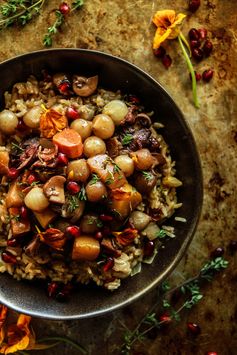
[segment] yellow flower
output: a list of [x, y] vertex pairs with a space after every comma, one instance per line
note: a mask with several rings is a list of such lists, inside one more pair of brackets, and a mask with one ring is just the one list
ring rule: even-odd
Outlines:
[[165, 41], [167, 39], [173, 39], [177, 38], [180, 32], [180, 27], [182, 23], [182, 22], [186, 16], [185, 14], [180, 13], [176, 15], [175, 11], [173, 10], [160, 10], [162, 11], [157, 11], [153, 18], [153, 22], [157, 27], [153, 42], [153, 49], [157, 49], [160, 47], [161, 43]]

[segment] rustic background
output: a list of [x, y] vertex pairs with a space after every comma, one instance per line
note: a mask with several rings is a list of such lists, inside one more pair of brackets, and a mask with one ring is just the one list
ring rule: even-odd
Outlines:
[[[166, 47], [173, 60], [172, 66], [167, 71], [152, 53], [151, 44], [155, 29], [150, 20], [156, 10], [168, 8], [181, 12], [187, 12], [187, 0], [160, 0], [155, 1], [137, 0], [86, 0], [83, 9], [71, 15], [63, 26], [59, 34], [55, 37], [53, 47], [80, 48], [96, 49], [122, 57], [141, 67], [158, 80], [168, 90], [183, 112], [194, 134], [201, 157], [204, 179], [204, 202], [202, 216], [193, 241], [186, 255], [171, 277], [171, 283], [177, 283], [199, 270], [203, 262], [208, 259], [212, 250], [220, 246], [225, 248], [225, 256], [230, 262], [229, 268], [218, 276], [212, 284], [208, 285], [204, 291], [205, 297], [191, 312], [184, 314], [180, 323], [157, 334], [136, 347], [137, 354], [188, 354], [204, 354], [208, 351], [216, 351], [218, 355], [237, 354], [237, 299], [236, 294], [237, 272], [237, 253], [232, 257], [228, 247], [230, 240], [237, 240], [236, 223], [237, 208], [236, 199], [236, 182], [237, 160], [236, 156], [237, 134], [236, 118], [237, 114], [236, 80], [237, 68], [236, 61], [237, 49], [236, 0], [201, 0], [202, 5], [194, 15], [189, 14], [183, 28], [183, 32], [186, 36], [191, 27], [208, 28], [208, 34], [214, 45], [213, 55], [196, 66], [198, 71], [211, 67], [215, 72], [213, 80], [209, 84], [199, 83], [198, 89], [201, 105], [199, 111], [193, 107], [189, 76], [177, 42], [173, 41]], [[88, 348], [91, 354], [120, 354], [119, 348], [124, 330], [121, 322], [132, 328], [156, 298], [156, 289], [143, 298], [125, 309], [95, 319], [59, 322], [35, 319], [33, 322], [37, 335], [65, 335], [81, 343]], [[23, 28], [9, 28], [1, 32], [0, 53], [0, 61], [30, 51], [43, 49], [42, 39], [52, 18], [52, 12], [62, 1], [51, 0], [46, 2], [40, 16]], [[187, 335], [187, 321], [197, 322], [202, 328], [201, 335], [195, 338]], [[73, 355], [78, 353], [69, 347], [62, 347], [36, 353]]]

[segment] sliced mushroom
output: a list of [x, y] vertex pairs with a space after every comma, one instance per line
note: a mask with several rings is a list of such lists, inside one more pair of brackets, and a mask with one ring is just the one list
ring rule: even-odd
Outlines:
[[82, 76], [76, 75], [74, 75], [73, 78], [73, 91], [78, 95], [84, 97], [86, 97], [94, 93], [97, 87], [98, 83], [98, 76], [95, 76], [87, 78]]
[[44, 184], [43, 189], [45, 195], [46, 195], [50, 202], [61, 204], [64, 204], [65, 202], [64, 184], [66, 181], [65, 177], [57, 175], [51, 178]]
[[67, 76], [63, 73], [58, 73], [52, 76], [54, 77], [52, 79], [55, 86], [58, 87], [62, 82], [67, 81], [68, 81], [68, 80]]

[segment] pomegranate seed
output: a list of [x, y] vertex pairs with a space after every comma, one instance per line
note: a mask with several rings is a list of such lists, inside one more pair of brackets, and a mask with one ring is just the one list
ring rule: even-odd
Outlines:
[[195, 323], [191, 323], [191, 322], [187, 324], [188, 329], [191, 333], [195, 335], [199, 335], [201, 332], [201, 328]]
[[194, 58], [198, 61], [201, 61], [203, 58], [204, 54], [202, 49], [198, 48], [193, 48], [192, 50], [192, 54]]
[[19, 240], [15, 238], [11, 238], [7, 240], [7, 246], [11, 247], [15, 247], [19, 245]]
[[100, 220], [107, 222], [105, 221], [112, 221], [113, 219], [113, 217], [109, 215], [103, 214], [102, 214], [99, 216]]
[[75, 226], [70, 226], [66, 228], [65, 233], [67, 236], [76, 238], [80, 236], [80, 231], [79, 227]]
[[165, 54], [162, 59], [162, 62], [166, 69], [168, 69], [171, 65], [172, 64], [172, 60], [170, 56], [166, 54]]
[[103, 267], [103, 271], [106, 272], [111, 269], [114, 265], [114, 259], [112, 257], [108, 257], [106, 261], [106, 262]]
[[66, 166], [68, 163], [68, 159], [66, 155], [62, 153], [59, 153], [57, 159], [57, 161], [58, 165], [62, 166]]
[[149, 257], [154, 253], [154, 251], [155, 245], [153, 241], [147, 239], [144, 244], [144, 246], [143, 250], [144, 256]]
[[59, 10], [63, 15], [67, 15], [70, 11], [70, 7], [69, 6], [66, 2], [62, 2], [59, 6]]
[[[198, 74], [195, 70], [195, 74], [196, 80], [197, 82], [201, 80], [202, 76], [199, 72]], [[189, 74], [190, 78], [191, 79], [192, 79], [191, 74]]]
[[207, 352], [206, 355], [218, 355], [217, 352], [214, 352], [210, 351], [212, 352]]
[[35, 182], [37, 181], [36, 176], [34, 174], [30, 174], [27, 179], [27, 183], [30, 185]]
[[198, 40], [191, 40], [190, 42], [190, 46], [192, 49], [195, 48], [199, 48], [201, 44], [202, 43]]
[[6, 263], [16, 264], [17, 260], [16, 261], [16, 256], [10, 253], [9, 251], [6, 251], [2, 253], [2, 260]]
[[232, 255], [237, 251], [237, 241], [235, 240], [231, 240], [229, 244], [229, 248]]
[[224, 252], [224, 249], [221, 247], [216, 248], [211, 254], [211, 257], [214, 258], [220, 257], [223, 256]]
[[164, 47], [160, 46], [159, 48], [153, 50], [153, 54], [157, 57], [159, 58], [163, 58], [166, 53], [166, 51]]
[[166, 324], [171, 322], [172, 321], [169, 315], [165, 314], [164, 314], [159, 317], [159, 321], [163, 323], [167, 323]]
[[133, 95], [129, 95], [128, 98], [130, 103], [131, 101], [133, 104], [137, 104], [141, 101], [138, 99], [139, 98]]
[[56, 282], [52, 282], [48, 284], [47, 292], [49, 297], [54, 297], [59, 287], [59, 284]]
[[201, 0], [189, 0], [189, 5], [188, 7], [189, 11], [194, 12], [192, 13], [196, 12], [199, 7], [201, 2], [199, 1]]
[[62, 81], [58, 86], [58, 89], [60, 93], [64, 95], [68, 95], [69, 93], [70, 86], [70, 82], [67, 80]]
[[99, 231], [95, 234], [95, 238], [99, 240], [103, 238], [103, 234]]
[[27, 219], [28, 215], [28, 211], [26, 207], [24, 206], [22, 206], [20, 211], [20, 215], [22, 219]]
[[191, 28], [189, 31], [189, 33], [188, 33], [190, 41], [193, 40], [199, 41], [198, 40], [200, 39], [200, 35], [199, 31], [195, 28]]
[[71, 107], [69, 107], [66, 112], [66, 115], [68, 119], [74, 120], [79, 118], [79, 113], [75, 108]]
[[198, 31], [200, 35], [200, 39], [204, 40], [207, 36], [207, 30], [204, 28], [200, 28], [202, 29], [198, 29]]
[[17, 130], [21, 132], [25, 131], [27, 128], [27, 127], [24, 122], [23, 120], [19, 119], [17, 127]]
[[80, 192], [81, 189], [77, 182], [71, 181], [69, 183], [68, 181], [67, 188], [67, 189], [70, 193], [71, 194], [78, 194], [76, 193]]
[[19, 175], [19, 171], [15, 168], [10, 168], [8, 171], [8, 178], [12, 180], [16, 179]]
[[212, 52], [213, 48], [212, 42], [210, 40], [206, 40], [204, 44], [202, 50], [203, 48], [203, 51], [206, 56], [210, 56], [211, 52]]
[[214, 72], [213, 70], [209, 69], [207, 70], [205, 70], [202, 75], [202, 77], [203, 81], [208, 82], [212, 79]]

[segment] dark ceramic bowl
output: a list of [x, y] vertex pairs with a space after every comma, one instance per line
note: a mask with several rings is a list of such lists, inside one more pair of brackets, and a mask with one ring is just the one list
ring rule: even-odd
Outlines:
[[181, 112], [169, 95], [160, 84], [142, 70], [124, 60], [100, 52], [76, 49], [55, 49], [35, 52], [16, 57], [0, 64], [0, 73], [1, 83], [0, 88], [1, 110], [4, 106], [3, 93], [12, 87], [15, 82], [25, 81], [30, 74], [41, 77], [41, 69], [47, 69], [53, 72], [63, 71], [82, 74], [86, 76], [99, 75], [99, 85], [112, 90], [120, 89], [124, 93], [131, 93], [140, 97], [147, 109], [155, 111], [154, 117], [158, 118], [165, 126], [162, 133], [170, 147], [172, 156], [176, 163], [177, 175], [183, 182], [183, 187], [178, 189], [178, 199], [183, 202], [183, 206], [178, 210], [177, 215], [187, 218], [187, 223], [176, 222], [173, 217], [169, 223], [175, 227], [176, 238], [165, 242], [165, 248], [160, 250], [152, 265], [144, 265], [141, 273], [123, 280], [120, 288], [113, 292], [94, 287], [84, 287], [74, 294], [68, 303], [59, 303], [47, 297], [44, 289], [35, 284], [17, 281], [7, 274], [0, 274], [0, 302], [13, 309], [34, 316], [38, 316], [51, 319], [79, 319], [103, 314], [127, 305], [142, 296], [156, 286], [169, 275], [184, 254], [193, 236], [200, 214], [202, 202], [202, 176], [199, 158], [195, 143], [189, 128]]

